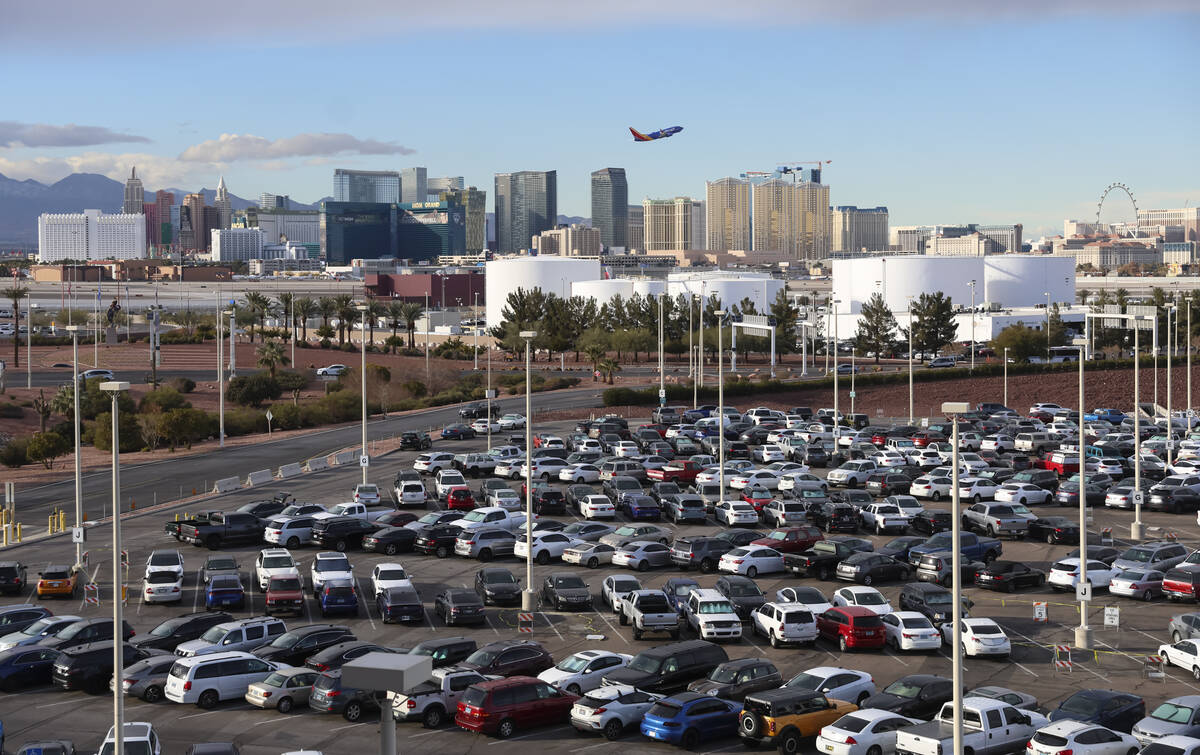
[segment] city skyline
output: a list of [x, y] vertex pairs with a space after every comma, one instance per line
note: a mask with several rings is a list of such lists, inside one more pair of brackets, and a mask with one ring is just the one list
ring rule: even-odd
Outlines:
[[[1177, 94], [1175, 80], [1200, 60], [1195, 41], [1200, 16], [1184, 2], [1160, 2], [1131, 11], [1116, 3], [1065, 3], [1057, 10], [1020, 2], [1005, 11], [956, 7], [953, 16], [932, 1], [900, 14], [870, 2], [867, 10], [845, 11], [824, 3], [765, 3], [738, 16], [703, 2], [679, 19], [668, 19], [669, 2], [613, 36], [614, 12], [574, 10], [563, 22], [580, 22], [568, 42], [517, 26], [542, 5], [526, 2], [509, 22], [480, 5], [453, 24], [434, 15], [418, 19], [399, 46], [380, 36], [400, 21], [388, 7], [359, 0], [350, 7], [380, 14], [371, 32], [354, 32], [334, 21], [319, 54], [303, 11], [267, 49], [240, 27], [196, 43], [172, 39], [174, 55], [203, 49], [215, 85], [179, 91], [170, 86], [173, 66], [147, 67], [139, 80], [154, 96], [117, 98], [83, 89], [74, 97], [49, 97], [73, 81], [82, 65], [100, 79], [114, 80], [129, 63], [120, 28], [99, 18], [100, 34], [53, 53], [26, 43], [49, 18], [38, 8], [23, 8], [3, 35], [7, 62], [37, 74], [13, 78], [0, 128], [0, 175], [51, 182], [74, 172], [97, 172], [123, 182], [134, 165], [149, 188], [214, 186], [221, 175], [241, 197], [279, 191], [306, 203], [330, 195], [333, 169], [396, 171], [425, 167], [431, 176], [463, 175], [468, 186], [491, 187], [496, 173], [555, 169], [562, 215], [590, 216], [590, 173], [609, 165], [627, 170], [630, 205], [649, 197], [702, 196], [706, 182], [795, 161], [830, 160], [823, 177], [832, 205], [889, 206], [892, 225], [958, 222], [1023, 223], [1029, 236], [1061, 231], [1063, 218], [1091, 218], [1103, 187], [1118, 179], [1134, 188], [1141, 207], [1177, 207], [1200, 200], [1192, 173], [1180, 168], [1200, 163], [1200, 143], [1191, 132], [1200, 106]], [[382, 66], [419, 85], [421, 64], [449, 44], [463, 54], [437, 57], [439, 81], [468, 81], [486, 62], [503, 56], [515, 72], [552, 59], [537, 78], [510, 77], [503, 93], [454, 86], [413, 88], [423, 108], [344, 76], [354, 66]], [[217, 86], [256, 67], [264, 54], [307, 94], [297, 111], [296, 89]], [[687, 129], [670, 141], [634, 144], [626, 127], [651, 129], [675, 123]], [[1167, 107], [1153, 114], [1112, 101], [1112, 91], [1134, 91]], [[753, 51], [753, 65], [724, 67], [713, 50]], [[249, 24], [265, 12], [216, 2], [213, 9]], [[138, 51], [150, 57], [163, 53], [153, 34], [137, 34]], [[979, 98], [1004, 104], [997, 115], [980, 117]], [[670, 87], [643, 73], [673, 69]], [[166, 9], [149, 23], [161, 26], [181, 17]], [[84, 34], [76, 20], [61, 31], [67, 39]], [[1120, 60], [1110, 42], [1121, 27]], [[789, 44], [762, 44], [773, 35]], [[539, 109], [552, 97], [560, 107]]]

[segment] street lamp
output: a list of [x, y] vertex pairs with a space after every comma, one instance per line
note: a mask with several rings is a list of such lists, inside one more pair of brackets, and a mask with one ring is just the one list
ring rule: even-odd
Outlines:
[[[1134, 402], [1133, 406], [1134, 422], [1134, 472], [1135, 480], [1134, 489], [1131, 494], [1134, 504], [1135, 518], [1131, 525], [1130, 536], [1132, 540], [1139, 541], [1143, 539], [1145, 526], [1141, 519], [1141, 507], [1143, 496], [1141, 488], [1140, 409], [1140, 387], [1139, 383], [1140, 363], [1139, 355], [1140, 349], [1139, 339], [1140, 331], [1140, 323], [1145, 320], [1145, 316], [1134, 316], [1134, 380]], [[1157, 327], [1157, 318], [1154, 318], [1155, 329]]]
[[[82, 527], [82, 497], [81, 464], [80, 450], [81, 446], [80, 401], [79, 397], [80, 387], [78, 364], [78, 334], [82, 327], [75, 325], [69, 325], [65, 328], [72, 335], [73, 357], [72, 361], [73, 371], [73, 415], [74, 437], [74, 470], [75, 492], [75, 527]], [[75, 565], [82, 565], [82, 543], [77, 541]]]
[[[474, 369], [478, 371], [478, 342], [479, 328], [477, 323], [473, 323], [474, 339]], [[472, 313], [474, 321], [478, 316], [478, 292], [474, 292], [474, 305]]]
[[532, 542], [533, 518], [532, 495], [532, 437], [531, 386], [531, 341], [537, 337], [537, 332], [532, 330], [519, 331], [519, 337], [525, 341], [526, 379], [525, 383], [526, 401], [526, 418], [525, 425], [526, 433], [525, 466], [526, 520], [525, 524], [527, 552], [526, 559], [526, 581], [525, 588], [522, 592], [522, 611], [530, 611], [534, 610], [535, 594], [533, 589], [532, 572], [533, 555]]
[[973, 279], [968, 282], [971, 289], [971, 331], [970, 335], [971, 355], [971, 370], [973, 371], [975, 367], [976, 352], [975, 343], [975, 325], [976, 321], [975, 314], [975, 308], [976, 280]]
[[838, 380], [838, 366], [839, 346], [837, 332], [838, 321], [837, 312], [837, 305], [841, 303], [841, 299], [833, 299], [830, 314], [833, 326], [833, 378], [834, 438], [835, 448], [839, 438], [840, 414], [838, 410], [839, 395]]
[[1008, 357], [1009, 347], [1004, 347], [1003, 352], [1003, 374], [1004, 404], [1006, 408], [1008, 404], [1008, 388], [1007, 383]]
[[129, 382], [111, 381], [99, 384], [100, 390], [111, 393], [112, 496], [113, 515], [112, 538], [113, 590], [113, 678], [114, 753], [123, 753], [124, 694], [123, 685], [124, 666], [123, 649], [123, 601], [122, 558], [120, 523], [119, 433], [119, 408], [118, 399], [121, 393], [129, 390]]
[[[224, 447], [225, 429], [224, 406], [225, 402], [224, 391], [224, 378], [223, 347], [221, 342], [222, 320], [222, 315], [229, 316], [231, 324], [230, 343], [231, 351], [234, 343], [232, 327], [233, 323], [233, 310], [225, 310], [217, 316], [218, 348], [219, 416], [219, 447]], [[231, 378], [232, 376], [232, 362], [231, 364]]]
[[1050, 292], [1044, 292], [1044, 296], [1046, 297], [1046, 327], [1045, 325], [1047, 347], [1046, 360], [1049, 364], [1051, 357], [1050, 350], [1051, 346], [1050, 325]]
[[[1083, 421], [1084, 407], [1084, 360], [1087, 338], [1075, 339], [1075, 344], [1079, 350], [1079, 376], [1078, 381], [1079, 403], [1079, 483], [1078, 481], [1080, 544], [1080, 571], [1079, 584], [1090, 586], [1087, 576], [1087, 555], [1086, 470], [1085, 460], [1086, 438]], [[1075, 633], [1075, 646], [1082, 649], [1090, 649], [1092, 645], [1092, 633], [1088, 623], [1087, 613], [1089, 600], [1081, 599], [1080, 612], [1080, 624]]]
[[914, 296], [908, 294], [908, 318], [909, 322], [908, 333], [908, 371], [909, 415], [909, 424], [913, 425], [915, 416], [914, 411], [913, 360], [913, 321], [911, 308]]
[[665, 396], [666, 398], [664, 372], [665, 368], [664, 355], [664, 313], [663, 300], [665, 295], [665, 291], [659, 294], [658, 299], [658, 340], [659, 384], [659, 403], [660, 407], [665, 406]]
[[962, 753], [962, 702], [963, 698], [961, 618], [962, 598], [961, 569], [959, 462], [959, 441], [958, 416], [969, 411], [969, 404], [965, 402], [944, 402], [941, 407], [943, 413], [951, 416], [953, 424], [952, 439], [952, 509], [951, 513], [952, 565], [952, 678], [954, 723], [952, 752]]
[[1187, 327], [1185, 333], [1185, 340], [1187, 399], [1186, 425], [1190, 432], [1192, 423], [1191, 422], [1192, 411], [1191, 374], [1192, 332], [1191, 320], [1193, 300], [1193, 296], [1186, 297], [1187, 305]]
[[[367, 416], [366, 363], [367, 334], [368, 332], [366, 319], [368, 316], [369, 306], [364, 303], [355, 306], [360, 315], [362, 330], [362, 335], [360, 343], [361, 361], [361, 388], [362, 434], [362, 459], [369, 463], [367, 440]], [[365, 486], [368, 481], [368, 468], [367, 463], [360, 464], [362, 471], [362, 482]]]
[[720, 500], [724, 500], [725, 490], [725, 468], [724, 464], [725, 454], [723, 387], [723, 373], [722, 369], [723, 349], [723, 333], [722, 329], [723, 319], [726, 314], [724, 310], [718, 310], [714, 312], [717, 319], [718, 342], [717, 359], [718, 391], [718, 419], [717, 431], [718, 435], [719, 493]]
[[31, 302], [27, 308], [27, 334], [26, 338], [27, 352], [26, 369], [27, 367], [27, 389], [32, 389], [32, 369], [31, 348], [32, 338], [34, 330], [34, 319], [38, 305]]
[[1172, 407], [1172, 374], [1173, 370], [1172, 359], [1174, 352], [1171, 342], [1172, 335], [1171, 318], [1175, 314], [1176, 326], [1178, 322], [1177, 307], [1172, 305], [1167, 308], [1167, 354], [1165, 366], [1166, 370], [1166, 383], [1167, 439], [1165, 461], [1169, 468], [1172, 462], [1172, 451], [1174, 443], [1174, 437]]

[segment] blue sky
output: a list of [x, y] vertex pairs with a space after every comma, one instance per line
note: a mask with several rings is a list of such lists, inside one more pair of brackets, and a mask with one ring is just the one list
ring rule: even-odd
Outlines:
[[[765, 0], [737, 7], [708, 0], [565, 5], [543, 0], [450, 0], [430, 9], [421, 4], [363, 0], [238, 3], [214, 0], [190, 14], [159, 4], [25, 3], [0, 33], [5, 106], [0, 117], [0, 174], [53, 181], [76, 169], [123, 177], [135, 160], [148, 186], [213, 187], [222, 173], [232, 192], [250, 198], [269, 190], [309, 202], [330, 193], [333, 168], [395, 169], [424, 164], [432, 175], [462, 175], [491, 195], [495, 171], [557, 169], [560, 213], [589, 215], [589, 171], [623, 165], [629, 175], [631, 199], [704, 194], [704, 181], [792, 161], [832, 160], [825, 173], [833, 204], [888, 205], [893, 223], [1024, 222], [1028, 232], [1059, 231], [1063, 217], [1092, 217], [1103, 186], [1119, 179], [1133, 188], [1142, 207], [1200, 203], [1200, 104], [1190, 93], [1200, 58], [1200, 6], [1185, 0], [1146, 2], [1131, 14], [1116, 0], [1012, 1], [1000, 12], [984, 4], [918, 0], [897, 11], [884, 1]], [[684, 125], [670, 141], [632, 143], [626, 127], [645, 129]], [[1105, 219], [1130, 214], [1115, 205]]]

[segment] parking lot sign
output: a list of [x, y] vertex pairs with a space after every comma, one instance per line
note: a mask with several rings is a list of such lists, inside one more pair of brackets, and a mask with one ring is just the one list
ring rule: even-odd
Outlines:
[[364, 468], [369, 467], [369, 460], [370, 462], [369, 456], [364, 454], [365, 455], [360, 455], [359, 460], [359, 466]]
[[1033, 602], [1033, 618], [1035, 622], [1048, 622], [1047, 607], [1047, 602]]
[[1080, 601], [1090, 601], [1092, 598], [1092, 584], [1088, 581], [1084, 581], [1076, 584], [1076, 598]]
[[1107, 627], [1119, 628], [1119, 618], [1120, 610], [1118, 606], [1106, 606], [1104, 610], [1104, 626]]

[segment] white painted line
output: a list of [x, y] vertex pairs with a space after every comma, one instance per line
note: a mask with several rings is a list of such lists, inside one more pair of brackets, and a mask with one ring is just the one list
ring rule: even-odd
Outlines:
[[539, 611], [539, 614], [545, 619], [547, 623], [557, 636], [559, 637], [560, 641], [565, 641], [565, 638], [563, 636], [551, 621], [545, 612]]
[[367, 722], [359, 722], [335, 728], [328, 730], [332, 732], [340, 731], [345, 729], [352, 728], [364, 725]]
[[885, 650], [885, 655], [889, 656], [902, 665], [908, 667], [909, 663], [902, 660], [899, 655]]
[[77, 700], [69, 700], [65, 701], [35, 706], [36, 709], [50, 708], [75, 703], [77, 704], [81, 701]]
[[437, 730], [428, 731], [421, 733], [409, 735], [408, 738], [415, 738], [433, 735], [457, 732], [462, 730], [456, 728], [446, 728]]
[[429, 627], [430, 632], [436, 632], [436, 628], [434, 624], [434, 620], [432, 614], [428, 608], [424, 609], [427, 623]]
[[485, 621], [495, 634], [499, 635], [499, 631], [492, 623], [490, 616], [485, 614]]
[[[370, 604], [365, 598], [359, 601], [363, 608], [373, 631], [377, 628], [371, 615]], [[368, 594], [368, 590], [364, 590], [359, 594], [364, 596]], [[360, 577], [359, 581], [360, 585], [365, 578]]]
[[541, 730], [529, 733], [521, 736], [513, 737], [506, 739], [489, 742], [488, 745], [491, 746], [508, 742], [520, 740], [546, 733], [565, 732], [571, 727], [555, 727], [557, 728], [546, 730]]
[[607, 624], [613, 632], [614, 635], [620, 637], [625, 644], [631, 644], [628, 638], [619, 630], [617, 626], [607, 619], [599, 610], [593, 611]]
[[1027, 673], [1032, 675], [1036, 678], [1040, 676], [1019, 662], [1013, 661], [1015, 665]]
[[192, 718], [199, 717], [207, 716], [223, 712], [219, 710], [214, 710], [206, 712], [193, 714], [179, 717], [178, 721]]
[[601, 743], [579, 748], [568, 751], [570, 753], [575, 753], [582, 752], [594, 749], [611, 745], [614, 742], [606, 741]]

